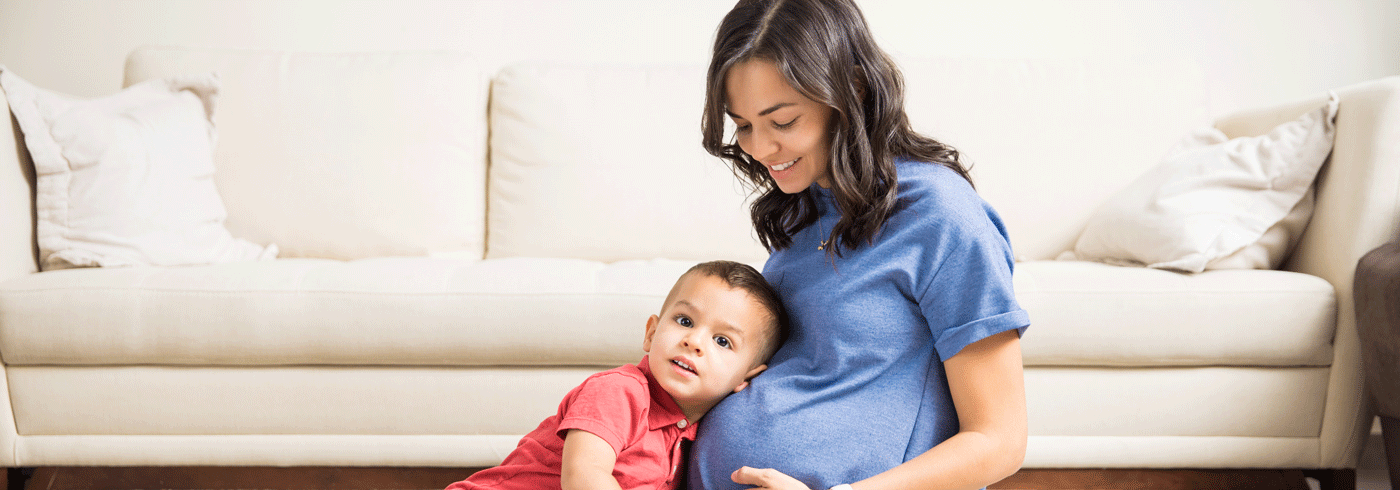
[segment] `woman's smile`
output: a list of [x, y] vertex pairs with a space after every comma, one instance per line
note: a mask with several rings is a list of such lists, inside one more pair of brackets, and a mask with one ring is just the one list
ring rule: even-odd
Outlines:
[[777, 172], [786, 170], [795, 164], [800, 158], [785, 163], [773, 165], [769, 166], [772, 171]]
[[794, 168], [801, 158], [800, 158], [782, 163], [766, 165], [768, 167], [770, 176], [776, 181], [782, 181], [790, 179], [796, 171]]
[[735, 64], [725, 78], [727, 111], [736, 127], [735, 138], [738, 145], [754, 162], [764, 166], [781, 191], [789, 194], [803, 191], [814, 183], [829, 187], [830, 126], [833, 108], [807, 97], [793, 87], [772, 62], [762, 59], [753, 59]]

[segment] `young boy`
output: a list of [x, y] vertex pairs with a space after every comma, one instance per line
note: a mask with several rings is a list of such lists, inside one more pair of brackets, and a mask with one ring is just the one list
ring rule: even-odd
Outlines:
[[781, 343], [787, 324], [778, 295], [757, 270], [747, 265], [722, 260], [697, 264], [680, 277], [667, 296], [660, 313], [647, 319], [641, 362], [594, 374], [565, 396], [557, 412], [524, 438], [499, 466], [477, 472], [465, 480], [449, 486], [447, 490], [571, 488], [677, 488], [685, 475], [677, 475], [683, 461], [682, 440], [694, 440], [697, 421], [724, 397], [747, 388], [749, 380], [767, 368], [766, 363]]

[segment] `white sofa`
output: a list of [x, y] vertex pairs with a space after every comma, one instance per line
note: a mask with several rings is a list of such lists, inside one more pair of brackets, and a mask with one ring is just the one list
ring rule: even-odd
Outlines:
[[[15, 467], [65, 465], [488, 466], [498, 462], [586, 374], [639, 359], [642, 327], [676, 276], [695, 261], [725, 257], [760, 264], [765, 256], [749, 230], [743, 192], [720, 162], [699, 149], [698, 127], [703, 66], [528, 63], [487, 70], [470, 54], [446, 51], [321, 54], [191, 48], [146, 48], [127, 59], [126, 82], [211, 70], [220, 74], [216, 179], [234, 236], [281, 247], [280, 259], [199, 266], [37, 271], [31, 167], [19, 130], [0, 126], [0, 384], [0, 464]], [[1181, 62], [903, 60], [914, 126], [957, 146], [972, 159], [978, 190], [1002, 213], [1018, 257], [1014, 285], [1034, 324], [1023, 341], [1031, 428], [1027, 468], [1354, 468], [1371, 420], [1364, 403], [1350, 282], [1358, 257], [1396, 234], [1400, 219], [1400, 77], [1341, 87], [1335, 149], [1318, 182], [1316, 214], [1283, 270], [1213, 271], [1195, 275], [1052, 259], [1070, 247], [1100, 202], [1152, 166], [1173, 141], [1208, 121], [1201, 71]], [[1322, 103], [1323, 94], [1214, 121], [1230, 136], [1258, 135]]]

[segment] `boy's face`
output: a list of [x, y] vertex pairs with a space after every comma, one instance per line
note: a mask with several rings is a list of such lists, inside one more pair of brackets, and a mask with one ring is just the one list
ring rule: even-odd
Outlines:
[[729, 394], [740, 391], [748, 385], [747, 380], [767, 368], [761, 362], [765, 343], [772, 330], [770, 313], [742, 289], [729, 287], [722, 279], [702, 274], [687, 274], [676, 287], [660, 315], [649, 317], [643, 347], [649, 354], [649, 367], [660, 385], [675, 399], [692, 423]]

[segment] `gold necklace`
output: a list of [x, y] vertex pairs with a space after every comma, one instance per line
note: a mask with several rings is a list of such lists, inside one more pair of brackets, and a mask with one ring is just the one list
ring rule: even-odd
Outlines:
[[[817, 248], [818, 251], [823, 251], [827, 245], [829, 241], [829, 235], [819, 235], [819, 239], [822, 236], [827, 236], [827, 239], [821, 239], [819, 244]], [[819, 216], [818, 222], [819, 228], [819, 233], [824, 233], [824, 218]]]

